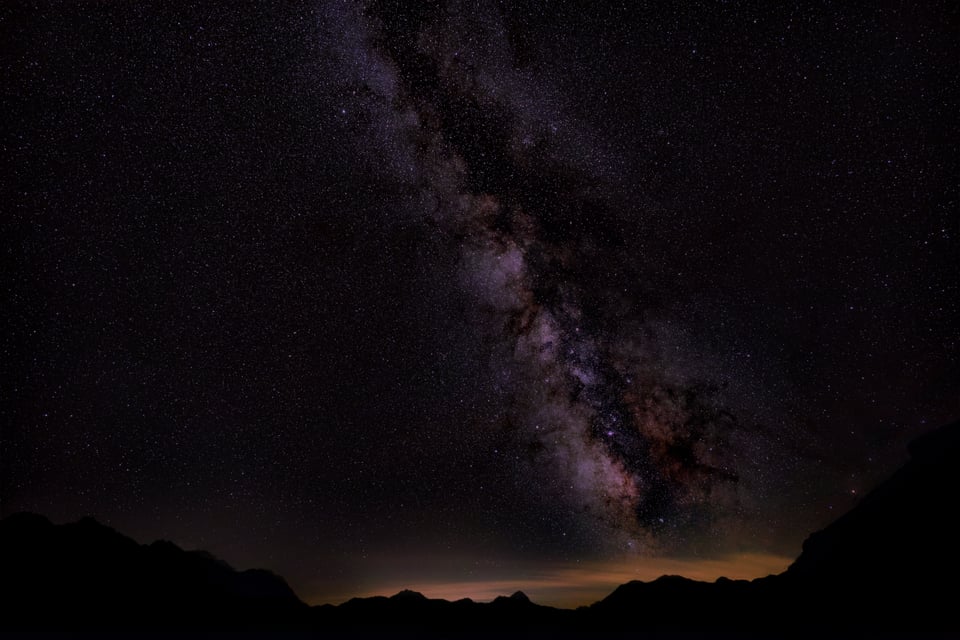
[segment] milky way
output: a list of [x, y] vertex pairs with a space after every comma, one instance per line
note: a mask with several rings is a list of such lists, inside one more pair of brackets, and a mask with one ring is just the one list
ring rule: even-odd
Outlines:
[[[504, 418], [529, 451], [527, 474], [546, 476], [535, 484], [550, 487], [542, 497], [584, 514], [581, 524], [590, 529], [592, 544], [649, 551], [679, 546], [690, 532], [709, 530], [738, 510], [738, 475], [728, 436], [739, 427], [736, 418], [713, 399], [709, 381], [698, 381], [690, 371], [669, 380], [664, 365], [645, 342], [656, 340], [645, 323], [643, 303], [625, 302], [637, 292], [636, 273], [590, 270], [593, 255], [617, 251], [616, 240], [577, 230], [584, 219], [592, 226], [611, 214], [608, 203], [591, 199], [589, 186], [603, 178], [594, 154], [603, 146], [583, 124], [563, 116], [557, 91], [518, 71], [498, 13], [451, 9], [449, 16], [422, 24], [419, 31], [392, 39], [376, 29], [376, 20], [336, 6], [327, 19], [348, 35], [340, 53], [358, 63], [355, 90], [376, 95], [370, 117], [389, 124], [371, 128], [371, 147], [393, 150], [387, 170], [407, 162], [415, 179], [405, 176], [416, 195], [408, 205], [459, 247], [460, 286], [474, 299], [478, 321], [486, 324], [496, 347], [489, 363], [511, 398]], [[391, 58], [390, 51], [406, 47], [415, 49], [415, 67]], [[550, 183], [561, 185], [558, 193], [546, 188]]]
[[159, 538], [210, 551], [239, 567], [262, 566], [283, 574], [310, 602], [338, 601], [391, 586], [545, 583], [592, 573], [615, 581], [639, 567], [742, 576], [781, 569], [811, 532], [833, 520], [901, 464], [908, 441], [960, 413], [958, 271], [955, 2], [896, 7], [751, 3], [579, 3], [559, 1], [233, 3], [1, 3], [10, 171], [5, 173], [5, 311], [0, 353], [13, 382], [4, 387], [0, 514], [29, 509], [61, 522], [91, 515], [144, 542]]

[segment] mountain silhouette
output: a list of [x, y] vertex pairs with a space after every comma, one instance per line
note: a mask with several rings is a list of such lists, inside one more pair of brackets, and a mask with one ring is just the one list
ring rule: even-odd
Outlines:
[[0, 520], [0, 630], [294, 630], [386, 634], [398, 629], [417, 635], [441, 635], [468, 630], [492, 634], [592, 635], [604, 631], [750, 631], [805, 635], [831, 630], [841, 634], [870, 632], [956, 631], [960, 626], [953, 611], [956, 589], [951, 586], [960, 566], [957, 547], [958, 531], [953, 514], [960, 483], [952, 465], [960, 458], [960, 421], [927, 434], [909, 445], [910, 460], [849, 512], [805, 541], [801, 555], [784, 573], [751, 581], [721, 579], [709, 584], [674, 575], [623, 584], [601, 601], [574, 611], [537, 605], [521, 591], [484, 603], [432, 599], [409, 589], [388, 597], [355, 598], [338, 606], [307, 607], [281, 578], [265, 570], [237, 571], [205, 551], [185, 551], [167, 540], [143, 546], [90, 518], [57, 526], [38, 514], [17, 513]]
[[398, 628], [418, 633], [446, 633], [468, 630], [496, 632], [505, 630], [514, 631], [561, 630], [563, 625], [574, 621], [575, 612], [534, 604], [520, 591], [510, 596], [500, 596], [488, 603], [479, 603], [467, 598], [452, 602], [442, 599], [431, 599], [415, 591], [404, 590], [390, 597], [355, 598], [337, 607], [314, 608], [312, 628], [321, 629], [351, 629], [372, 632], [384, 632]]
[[[864, 497], [857, 506], [821, 531], [812, 534], [804, 543], [802, 553], [783, 576], [810, 606], [830, 617], [845, 619], [854, 627], [864, 618], [883, 628], [910, 629], [918, 626], [940, 629], [960, 629], [954, 610], [956, 606], [956, 588], [951, 586], [960, 569], [960, 530], [955, 515], [960, 486], [956, 465], [960, 458], [960, 421], [929, 433], [912, 442], [909, 448], [911, 459], [890, 478]], [[869, 604], [869, 612], [850, 604], [853, 598]]]
[[912, 458], [891, 477], [865, 496], [852, 510], [806, 540], [801, 555], [784, 573], [750, 581], [737, 581], [721, 578], [713, 583], [699, 582], [676, 576], [665, 576], [648, 583], [636, 581], [620, 586], [606, 598], [586, 609], [594, 628], [632, 629], [630, 620], [639, 620], [640, 627], [662, 629], [813, 629], [905, 631], [944, 631], [960, 629], [955, 612], [956, 588], [948, 587], [960, 569], [957, 544], [960, 532], [953, 514], [960, 488], [960, 477], [953, 467], [960, 458], [960, 421], [923, 435], [908, 447]]
[[0, 628], [101, 629], [203, 627], [257, 628], [299, 618], [307, 609], [282, 578], [262, 569], [238, 572], [206, 552], [188, 552], [165, 540], [143, 546], [90, 518], [57, 526], [42, 516], [18, 512], [0, 521], [0, 568], [4, 617]]
[[521, 591], [517, 591], [509, 596], [498, 596], [493, 602], [514, 603], [521, 605], [525, 603], [530, 603], [529, 597]]

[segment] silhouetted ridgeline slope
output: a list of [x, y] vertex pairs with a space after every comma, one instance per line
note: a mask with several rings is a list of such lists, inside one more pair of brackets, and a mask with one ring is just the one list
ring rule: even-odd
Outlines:
[[403, 591], [391, 597], [355, 598], [337, 607], [317, 607], [314, 611], [314, 629], [350, 629], [370, 631], [377, 635], [396, 628], [406, 629], [417, 635], [427, 632], [440, 634], [467, 630], [485, 632], [495, 637], [507, 631], [525, 634], [537, 631], [558, 632], [570, 628], [576, 621], [576, 612], [533, 604], [521, 591], [509, 596], [501, 596], [488, 603], [478, 603], [466, 598], [452, 602], [440, 599], [430, 599], [415, 591]]
[[960, 457], [960, 421], [927, 434], [910, 444], [911, 459], [891, 477], [865, 496], [854, 509], [805, 541], [801, 556], [782, 574], [748, 582], [721, 579], [711, 585], [670, 575], [650, 583], [632, 582], [618, 587], [610, 596], [590, 607], [588, 614], [597, 628], [627, 628], [631, 618], [650, 628], [719, 629], [807, 629], [844, 628], [852, 630], [960, 630], [957, 589], [953, 586], [960, 570], [960, 532], [954, 516], [960, 496], [960, 476], [956, 467]]
[[262, 569], [238, 572], [205, 552], [186, 552], [167, 540], [143, 546], [90, 518], [58, 526], [35, 514], [19, 513], [0, 520], [0, 568], [3, 616], [0, 628], [50, 628], [59, 629], [213, 627], [275, 626], [286, 619], [297, 620], [308, 610], [282, 578]]
[[[920, 626], [960, 629], [960, 613], [956, 583], [960, 569], [960, 527], [957, 523], [957, 511], [960, 501], [960, 421], [921, 436], [909, 445], [910, 461], [862, 500], [857, 506], [824, 529], [811, 535], [804, 543], [802, 553], [784, 575], [804, 593], [808, 604], [820, 610], [847, 617], [853, 625], [860, 622], [886, 627], [909, 628]], [[857, 606], [857, 601], [869, 603], [867, 610]]]
[[760, 630], [803, 635], [817, 631], [958, 630], [957, 591], [952, 585], [960, 568], [957, 528], [953, 522], [960, 485], [954, 465], [960, 457], [960, 423], [953, 423], [919, 439], [910, 446], [911, 461], [862, 500], [856, 508], [807, 540], [801, 555], [785, 573], [752, 581], [698, 582], [674, 576], [622, 585], [601, 602], [571, 612], [533, 604], [521, 592], [489, 602], [431, 600], [409, 590], [390, 597], [354, 599], [339, 606], [306, 607], [281, 578], [262, 570], [238, 572], [204, 552], [186, 552], [166, 541], [143, 546], [90, 519], [57, 526], [40, 516], [18, 513], [0, 521], [0, 629], [217, 629], [284, 628], [373, 631], [403, 628], [413, 633], [470, 630], [493, 633], [542, 631], [590, 635], [602, 630]]

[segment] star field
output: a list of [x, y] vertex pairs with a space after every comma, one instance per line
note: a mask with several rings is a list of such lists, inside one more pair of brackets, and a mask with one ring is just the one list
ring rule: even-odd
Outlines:
[[239, 566], [265, 566], [285, 575], [305, 599], [343, 598], [403, 578], [426, 581], [515, 576], [572, 563], [698, 561], [745, 553], [795, 556], [805, 535], [841, 514], [901, 462], [907, 441], [959, 414], [956, 10], [946, 3], [861, 9], [833, 3], [704, 3], [680, 9], [602, 5], [587, 13], [574, 3], [328, 1], [293, 5], [13, 3], [0, 9], [5, 82], [5, 329], [0, 347], [5, 367], [0, 498], [3, 514], [29, 509], [62, 521], [89, 514], [143, 541], [160, 537], [209, 550]]

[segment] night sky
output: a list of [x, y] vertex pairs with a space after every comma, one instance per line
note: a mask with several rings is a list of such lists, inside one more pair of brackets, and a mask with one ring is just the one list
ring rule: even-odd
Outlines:
[[702, 2], [671, 9], [640, 3], [495, 2], [330, 2], [4, 2], [0, 10], [3, 92], [3, 252], [1, 515], [30, 509], [61, 523], [89, 514], [144, 543], [161, 537], [211, 552], [239, 567], [263, 566], [284, 575], [302, 598], [314, 604], [409, 587], [443, 597], [487, 597], [519, 587], [541, 603], [586, 604], [629, 578], [670, 574], [753, 577], [784, 569], [809, 533], [835, 519], [906, 459], [906, 442], [960, 414], [960, 223], [958, 219], [958, 11], [956, 3]]

